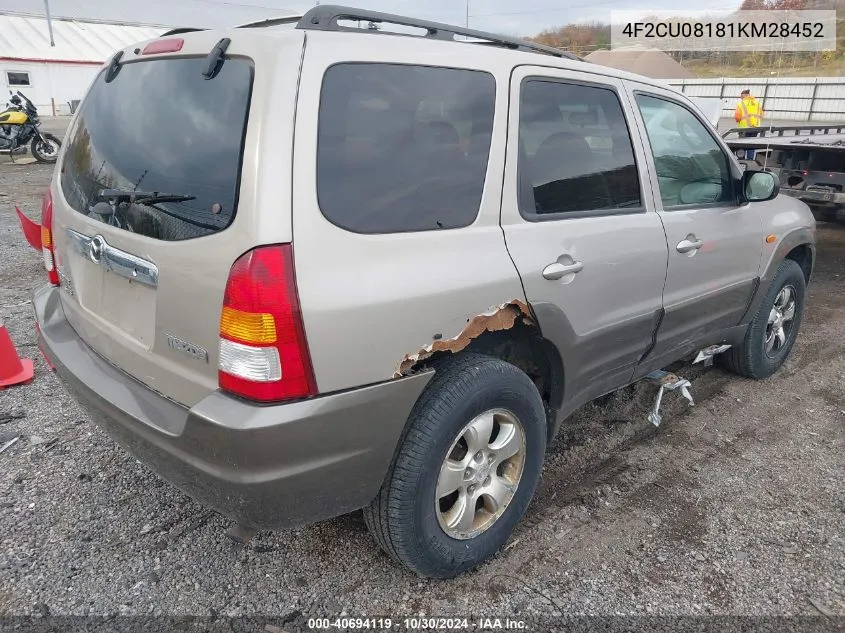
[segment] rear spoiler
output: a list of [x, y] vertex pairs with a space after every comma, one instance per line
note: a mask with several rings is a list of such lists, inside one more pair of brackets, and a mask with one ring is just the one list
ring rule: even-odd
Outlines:
[[15, 207], [24, 236], [27, 242], [36, 250], [41, 251], [42, 247], [41, 240], [41, 225], [31, 220], [17, 207]]

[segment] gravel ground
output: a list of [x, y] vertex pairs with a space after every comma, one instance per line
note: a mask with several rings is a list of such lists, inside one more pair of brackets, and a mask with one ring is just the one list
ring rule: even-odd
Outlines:
[[[47, 369], [36, 348], [29, 292], [46, 279], [39, 256], [25, 244], [14, 216], [15, 203], [35, 218], [52, 169], [39, 165], [11, 166], [0, 156], [0, 313], [22, 354], [36, 360], [35, 382], [0, 392], [0, 435], [22, 438], [0, 456], [0, 614], [265, 615], [280, 616], [287, 630], [303, 628], [306, 617], [338, 615], [506, 615], [523, 618], [554, 614], [832, 616], [837, 625], [845, 624], [845, 389], [845, 228], [819, 224], [819, 259], [801, 335], [786, 367], [763, 383], [740, 379], [716, 368], [685, 370], [698, 405], [689, 409], [674, 393], [666, 399], [663, 425], [657, 430], [644, 421], [654, 387], [636, 386], [577, 411], [550, 449], [537, 498], [504, 551], [478, 570], [450, 582], [421, 580], [390, 563], [376, 548], [357, 513], [298, 530], [259, 534], [246, 548], [224, 537], [229, 522], [197, 505], [144, 468], [93, 425]], [[62, 121], [47, 121], [48, 128], [60, 130]]]

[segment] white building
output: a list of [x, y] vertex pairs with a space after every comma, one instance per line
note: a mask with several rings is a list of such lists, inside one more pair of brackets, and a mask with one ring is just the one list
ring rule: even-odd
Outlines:
[[43, 18], [0, 12], [0, 107], [8, 98], [8, 91], [20, 90], [36, 105], [41, 115], [58, 115], [71, 113], [71, 101], [80, 100], [102, 65], [118, 50], [134, 43], [157, 37], [171, 27], [123, 23], [113, 23], [55, 18], [51, 20], [55, 47], [51, 46], [47, 20]]

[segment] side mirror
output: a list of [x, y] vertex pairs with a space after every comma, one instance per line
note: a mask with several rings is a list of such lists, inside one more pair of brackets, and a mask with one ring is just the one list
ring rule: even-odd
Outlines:
[[745, 171], [743, 174], [743, 188], [745, 199], [749, 202], [761, 202], [773, 199], [779, 194], [779, 185], [777, 177], [771, 172], [767, 171]]

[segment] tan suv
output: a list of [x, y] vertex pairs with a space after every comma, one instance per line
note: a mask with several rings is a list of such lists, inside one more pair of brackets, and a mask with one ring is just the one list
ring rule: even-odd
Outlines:
[[319, 6], [297, 20], [279, 20], [222, 31], [174, 31], [116, 54], [93, 83], [73, 120], [43, 210], [43, 253], [51, 284], [35, 291], [34, 302], [44, 352], [68, 387], [109, 434], [168, 481], [249, 529], [285, 528], [362, 509], [369, 528], [384, 551], [422, 576], [449, 577], [471, 568], [498, 551], [531, 502], [548, 442], [575, 408], [707, 347], [737, 373], [761, 379], [778, 370], [796, 339], [814, 257], [814, 219], [803, 202], [778, 195], [771, 173], [746, 173], [687, 98], [651, 80], [587, 63], [564, 52], [485, 33], [342, 7]]

